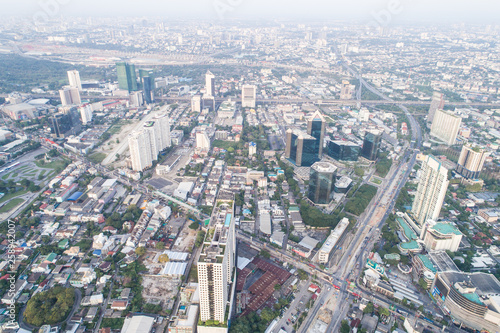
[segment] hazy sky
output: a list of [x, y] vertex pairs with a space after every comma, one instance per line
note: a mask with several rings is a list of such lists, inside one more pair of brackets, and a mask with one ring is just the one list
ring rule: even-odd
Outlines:
[[[408, 22], [467, 22], [491, 24], [497, 23], [500, 16], [500, 1], [496, 0], [341, 0], [308, 0], [304, 1], [292, 0], [135, 0], [24, 0], [20, 1], [0, 0], [2, 10], [0, 15], [32, 16], [40, 12], [44, 12], [54, 17], [61, 15], [84, 16], [160, 16], [170, 19], [177, 18], [181, 19], [202, 18], [209, 20], [232, 19], [250, 19], [261, 18], [265, 19], [344, 20], [370, 21], [378, 17], [385, 22], [396, 24]], [[44, 4], [50, 4], [44, 8]]]

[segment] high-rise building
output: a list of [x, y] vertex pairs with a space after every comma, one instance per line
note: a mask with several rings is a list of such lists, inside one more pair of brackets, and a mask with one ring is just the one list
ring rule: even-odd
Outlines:
[[432, 123], [436, 112], [439, 109], [443, 109], [445, 104], [444, 98], [443, 94], [438, 92], [434, 92], [432, 97], [431, 104], [429, 109], [427, 121], [428, 123]]
[[353, 142], [340, 140], [334, 141], [328, 141], [327, 146], [327, 155], [339, 161], [357, 161], [361, 151], [361, 147]]
[[361, 152], [362, 157], [363, 157], [371, 161], [375, 161], [377, 159], [381, 141], [381, 136], [379, 133], [371, 132], [367, 132], [365, 135]]
[[76, 88], [80, 91], [82, 91], [82, 86], [79, 73], [77, 70], [72, 70], [67, 72], [70, 87], [75, 88]]
[[313, 116], [308, 119], [307, 126], [307, 133], [316, 139], [316, 143], [315, 144], [317, 152], [320, 159], [322, 156], [323, 150], [323, 146], [325, 130], [326, 123], [324, 118], [320, 112], [316, 111]]
[[208, 97], [214, 97], [215, 95], [215, 76], [209, 71], [208, 70], [205, 76], [205, 83], [206, 81], [205, 87], [206, 91], [205, 95]]
[[305, 167], [313, 165], [316, 162], [320, 160], [319, 153], [317, 145], [316, 138], [303, 132], [299, 131], [294, 131], [290, 129], [286, 131], [286, 140], [285, 157], [294, 163], [297, 167], [303, 166]]
[[85, 125], [91, 122], [92, 120], [92, 111], [93, 113], [92, 107], [90, 104], [86, 103], [79, 107], [79, 110], [81, 118], [82, 124]]
[[350, 84], [350, 82], [346, 80], [343, 80], [342, 82], [340, 95], [340, 99], [343, 100], [348, 100], [352, 99], [353, 96], [352, 93], [355, 88], [355, 86]]
[[129, 103], [131, 107], [139, 107], [143, 105], [144, 104], [143, 93], [142, 91], [133, 91], [135, 92], [131, 92], [129, 96]]
[[430, 154], [423, 162], [421, 167], [417, 192], [415, 196], [412, 208], [412, 213], [416, 221], [422, 226], [429, 219], [436, 220], [439, 216], [448, 186], [448, 170], [442, 166], [440, 161]]
[[51, 136], [55, 138], [64, 138], [68, 135], [75, 135], [77, 131], [73, 131], [77, 126], [73, 122], [72, 115], [68, 112], [67, 114], [61, 113], [55, 114], [50, 117]]
[[139, 72], [140, 81], [141, 83], [144, 95], [144, 99], [147, 104], [151, 104], [154, 100], [154, 71], [152, 70], [140, 69]]
[[191, 106], [192, 112], [201, 112], [202, 106], [202, 102], [201, 95], [194, 95], [191, 100]]
[[135, 70], [135, 65], [124, 62], [118, 62], [116, 65], [118, 79], [119, 89], [130, 91], [129, 92], [138, 90], [137, 83], [137, 78]]
[[343, 234], [349, 225], [349, 219], [345, 217], [338, 223], [334, 230], [332, 230], [330, 234], [318, 252], [318, 255], [317, 259], [318, 263], [323, 264], [328, 264], [333, 253], [332, 251], [335, 247]]
[[438, 109], [435, 113], [434, 118], [432, 122], [431, 128], [430, 135], [444, 142], [445, 144], [450, 146], [455, 144], [456, 139], [461, 126], [462, 118], [458, 116], [451, 112]]
[[144, 131], [139, 131], [131, 134], [128, 140], [131, 158], [132, 164], [132, 169], [135, 171], [142, 171], [147, 168], [152, 166], [153, 160], [153, 155], [151, 150], [151, 146], [150, 137], [149, 133]]
[[79, 105], [81, 104], [80, 94], [78, 88], [66, 88], [59, 91], [60, 95], [61, 101], [62, 106]]
[[251, 108], [255, 108], [256, 104], [256, 86], [254, 85], [243, 85], [242, 88], [242, 106], [243, 108], [247, 107]]
[[152, 162], [157, 160], [160, 152], [171, 145], [170, 126], [168, 117], [164, 115], [154, 117], [153, 121], [146, 122], [140, 132], [134, 132], [129, 139], [129, 146], [132, 163], [132, 167], [134, 171], [143, 171], [144, 169], [152, 166]]
[[474, 147], [470, 144], [468, 144], [463, 146], [458, 162], [456, 170], [461, 176], [467, 179], [478, 179], [484, 165], [486, 159], [490, 154], [490, 153], [478, 147]]
[[214, 332], [211, 327], [210, 323], [215, 321], [219, 324], [227, 323], [231, 318], [233, 294], [236, 272], [234, 271], [236, 254], [234, 215], [234, 208], [232, 204], [226, 201], [218, 201], [215, 206], [197, 265], [200, 303], [200, 320], [204, 325], [198, 325], [198, 332], [202, 333], [207, 332]]
[[255, 142], [250, 142], [249, 145], [249, 155], [250, 157], [254, 155], [256, 155], [257, 150], [257, 146]]
[[311, 166], [310, 171], [308, 198], [316, 204], [327, 204], [331, 201], [330, 197], [334, 190], [335, 183], [336, 179], [336, 173], [337, 167], [330, 163], [326, 162], [316, 162]]
[[210, 140], [208, 136], [205, 132], [197, 132], [196, 135], [196, 147], [197, 149], [202, 151], [206, 151], [210, 150]]

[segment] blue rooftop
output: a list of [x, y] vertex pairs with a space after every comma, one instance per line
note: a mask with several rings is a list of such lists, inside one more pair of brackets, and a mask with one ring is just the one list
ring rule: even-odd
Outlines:
[[67, 200], [68, 201], [75, 201], [79, 199], [83, 194], [83, 192], [76, 192], [72, 194]]

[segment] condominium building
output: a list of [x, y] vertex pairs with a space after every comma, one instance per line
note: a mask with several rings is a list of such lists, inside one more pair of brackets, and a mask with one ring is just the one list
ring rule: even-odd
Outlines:
[[447, 145], [451, 145], [455, 144], [456, 139], [461, 126], [462, 118], [458, 116], [451, 112], [438, 109], [435, 113], [432, 123], [431, 128], [430, 135], [445, 143]]
[[342, 83], [340, 95], [340, 99], [343, 100], [348, 100], [352, 99], [353, 95], [353, 91], [355, 88], [355, 86], [350, 84], [350, 82], [346, 80], [343, 80]]
[[191, 108], [192, 112], [201, 112], [202, 106], [202, 100], [201, 95], [194, 95], [191, 100]]
[[256, 104], [256, 86], [254, 85], [243, 85], [242, 88], [242, 106], [243, 108], [247, 107], [251, 108], [255, 108]]
[[82, 90], [82, 86], [79, 73], [77, 70], [72, 70], [67, 72], [69, 83], [70, 87], [75, 88], [76, 88], [80, 91]]
[[170, 129], [169, 118], [165, 115], [155, 116], [153, 121], [146, 122], [140, 132], [134, 132], [129, 138], [129, 146], [132, 163], [132, 167], [134, 171], [143, 171], [144, 169], [152, 166], [152, 162], [157, 160], [159, 153], [171, 145]]
[[206, 91], [205, 95], [208, 97], [212, 97], [215, 96], [215, 76], [209, 71], [208, 70], [205, 76], [205, 87]]
[[443, 110], [445, 103], [443, 94], [438, 92], [434, 92], [432, 97], [431, 104], [429, 109], [427, 121], [428, 123], [432, 123], [436, 112], [439, 109]]
[[71, 88], [66, 88], [59, 91], [60, 95], [61, 101], [62, 106], [79, 105], [81, 104], [81, 100], [80, 95], [78, 88], [73, 88], [69, 87]]
[[429, 219], [436, 220], [439, 216], [446, 193], [449, 181], [448, 180], [448, 170], [442, 166], [440, 161], [430, 154], [422, 163], [422, 167], [420, 173], [418, 186], [412, 208], [412, 212], [414, 217], [419, 224], [422, 225]]
[[458, 162], [456, 170], [462, 176], [467, 179], [478, 179], [484, 165], [486, 158], [491, 154], [478, 147], [474, 147], [470, 144], [468, 144], [463, 146]]
[[233, 203], [219, 200], [212, 214], [210, 222], [197, 265], [200, 301], [200, 318], [201, 324], [198, 325], [198, 332], [227, 332], [227, 327], [218, 330], [210, 325], [215, 321], [221, 324], [227, 323], [230, 318], [232, 311], [231, 307], [234, 295], [235, 279], [236, 272], [234, 270], [236, 257], [235, 230], [233, 208]]
[[85, 125], [91, 122], [92, 120], [92, 111], [93, 113], [92, 107], [90, 104], [86, 103], [80, 107], [79, 108], [82, 124]]
[[153, 155], [151, 150], [151, 146], [150, 137], [149, 133], [144, 131], [138, 131], [140, 132], [135, 132], [130, 135], [128, 140], [131, 158], [132, 164], [132, 169], [135, 171], [142, 171], [147, 168], [152, 166], [153, 159]]
[[210, 140], [208, 136], [205, 132], [197, 132], [196, 135], [196, 146], [197, 150], [206, 151], [210, 150]]

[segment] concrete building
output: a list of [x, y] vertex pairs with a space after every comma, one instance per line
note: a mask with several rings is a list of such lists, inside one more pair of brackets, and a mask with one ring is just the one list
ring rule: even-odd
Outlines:
[[132, 169], [135, 171], [142, 171], [147, 168], [152, 166], [153, 158], [153, 153], [151, 150], [151, 146], [150, 137], [149, 133], [142, 131], [138, 132], [134, 132], [129, 136], [128, 140], [130, 153], [132, 164]]
[[205, 132], [197, 132], [196, 135], [196, 147], [197, 149], [202, 151], [206, 151], [210, 150], [210, 140], [208, 136]]
[[62, 106], [79, 105], [81, 104], [81, 100], [80, 95], [78, 88], [66, 88], [59, 91]]
[[123, 326], [120, 333], [150, 333], [152, 330], [155, 321], [154, 317], [143, 315], [134, 315], [131, 317], [126, 317]]
[[463, 146], [457, 165], [456, 172], [466, 179], [478, 179], [484, 165], [486, 158], [491, 154], [478, 147], [474, 147], [470, 144], [468, 144]]
[[329, 236], [323, 244], [318, 253], [317, 261], [321, 264], [327, 264], [329, 261], [333, 250], [341, 237], [347, 228], [349, 224], [348, 218], [343, 218], [337, 225], [334, 230], [332, 230]]
[[208, 97], [214, 97], [215, 95], [215, 76], [209, 71], [208, 70], [205, 76], [205, 88], [206, 90], [205, 95]]
[[229, 119], [234, 117], [236, 110], [236, 104], [234, 101], [228, 100], [229, 101], [224, 101], [219, 107], [217, 114], [218, 118], [225, 119]]
[[421, 232], [420, 237], [423, 241], [427, 251], [447, 250], [455, 253], [458, 249], [463, 235], [456, 227], [449, 223], [438, 223], [432, 220], [427, 220], [424, 225]]
[[429, 109], [427, 121], [428, 123], [432, 123], [436, 112], [439, 108], [441, 111], [444, 107], [445, 103], [443, 94], [438, 92], [434, 92], [432, 97], [431, 104]]
[[416, 195], [415, 196], [412, 208], [412, 213], [417, 222], [422, 226], [429, 219], [436, 220], [439, 216], [448, 186], [448, 170], [442, 166], [440, 161], [430, 154], [425, 161], [423, 161]]
[[249, 108], [255, 108], [256, 104], [256, 86], [254, 85], [243, 85], [242, 88], [242, 107], [244, 108], [248, 107]]
[[257, 146], [255, 142], [250, 142], [249, 145], [249, 157], [254, 156], [252, 155], [256, 155], [257, 150]]
[[67, 72], [68, 77], [69, 81], [69, 86], [73, 88], [77, 88], [80, 91], [82, 91], [82, 86], [79, 73], [77, 70], [72, 70]]
[[353, 95], [353, 91], [355, 88], [355, 86], [350, 84], [351, 83], [347, 80], [343, 80], [342, 82], [340, 95], [340, 99], [343, 100], [348, 100], [352, 99]]
[[335, 185], [337, 167], [331, 163], [325, 162], [316, 162], [311, 166], [310, 171], [308, 198], [316, 204], [328, 204]]
[[198, 333], [211, 332], [227, 332], [227, 327], [220, 330], [209, 325], [209, 321], [217, 321], [220, 323], [228, 323], [232, 312], [232, 302], [236, 283], [234, 270], [236, 254], [234, 212], [234, 207], [227, 202], [219, 201], [214, 209], [204, 242], [200, 257], [197, 264], [200, 302], [200, 318], [201, 324], [198, 325]]
[[458, 116], [451, 112], [438, 109], [435, 114], [431, 127], [430, 135], [445, 143], [447, 145], [454, 145], [462, 122], [462, 118]]
[[136, 91], [138, 90], [137, 79], [135, 68], [135, 64], [129, 64], [125, 62], [116, 63], [116, 67], [119, 87], [121, 90], [125, 90], [129, 92]]
[[192, 112], [201, 112], [202, 108], [202, 99], [201, 95], [194, 95], [191, 100], [191, 106]]
[[92, 107], [90, 104], [86, 103], [78, 108], [81, 118], [82, 124], [85, 125], [91, 122], [92, 120]]

